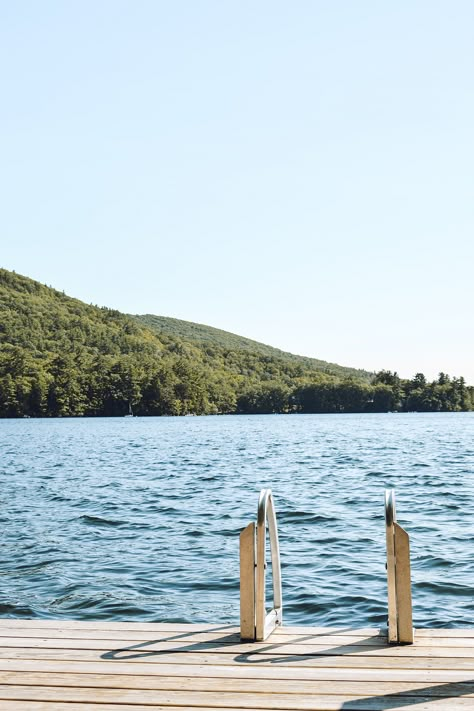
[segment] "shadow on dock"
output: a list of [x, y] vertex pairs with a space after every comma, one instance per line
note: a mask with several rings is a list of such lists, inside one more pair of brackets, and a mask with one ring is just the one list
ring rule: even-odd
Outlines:
[[[445, 699], [454, 699], [463, 697], [474, 693], [474, 678], [462, 682], [440, 683], [410, 691], [354, 698], [342, 703], [340, 707], [340, 711], [365, 711], [369, 708], [386, 711], [424, 704]], [[151, 640], [109, 651], [101, 655], [101, 659], [113, 661], [126, 661], [179, 653], [197, 652], [204, 653], [218, 653], [220, 648], [225, 652], [227, 647], [234, 647], [241, 642], [237, 633], [225, 634], [209, 642], [192, 642], [192, 634], [186, 632], [155, 640]], [[288, 646], [289, 642], [276, 642], [263, 645], [257, 649], [232, 656], [232, 661], [243, 665], [274, 664], [289, 665], [308, 659], [349, 655], [356, 656], [358, 651], [362, 652], [371, 649], [386, 649], [378, 644], [370, 645], [371, 639], [380, 642], [380, 634], [364, 638], [365, 644], [353, 644], [339, 645], [320, 652], [308, 652], [308, 654], [279, 654], [280, 648]], [[297, 644], [311, 640], [317, 643], [318, 636], [340, 636], [345, 630], [338, 629], [334, 632], [324, 631], [321, 635], [313, 634], [303, 635], [290, 644]], [[191, 643], [162, 650], [146, 649], [152, 645], [167, 642], [182, 642], [187, 640]], [[229, 625], [216, 627], [209, 631], [216, 632], [229, 630]], [[337, 682], [335, 682], [335, 693], [337, 693]], [[202, 634], [201, 631], [194, 634]]]
[[[458, 683], [454, 682], [424, 687], [411, 692], [392, 693], [392, 694], [361, 697], [345, 702], [340, 706], [340, 711], [365, 711], [369, 708], [375, 711], [387, 711], [391, 709], [399, 709], [406, 707], [438, 701], [459, 698], [474, 693], [474, 679], [466, 682]], [[474, 698], [472, 698], [472, 704], [474, 709]], [[445, 706], [442, 708], [449, 708]]]
[[[187, 645], [164, 650], [150, 650], [133, 653], [135, 650], [143, 650], [151, 645], [188, 639], [193, 636], [188, 631], [180, 634], [174, 635], [156, 640], [151, 640], [117, 649], [105, 653], [101, 655], [101, 659], [112, 661], [127, 661], [133, 659], [139, 659], [152, 656], [167, 655], [174, 653], [199, 652], [207, 651], [208, 647], [221, 647], [232, 646], [240, 642], [240, 637], [235, 632], [216, 639], [211, 642], [197, 642]], [[209, 632], [214, 632], [229, 629], [230, 625], [212, 628]], [[200, 631], [193, 634], [199, 635], [203, 633]], [[125, 654], [131, 651], [133, 654]]]
[[[234, 647], [241, 644], [240, 636], [234, 632], [212, 640], [208, 642], [201, 641], [192, 643], [192, 634], [187, 632], [155, 640], [151, 640], [109, 651], [101, 655], [101, 659], [115, 661], [126, 661], [134, 659], [143, 659], [147, 657], [165, 655], [176, 653], [199, 652], [218, 653], [220, 649], [225, 652], [227, 647]], [[310, 641], [317, 643], [318, 637], [339, 636], [352, 628], [344, 628], [331, 632], [326, 630], [320, 634], [313, 633], [299, 636], [297, 640], [290, 642], [277, 642], [265, 644], [246, 652], [234, 656], [233, 661], [242, 664], [289, 664], [304, 659], [329, 656], [342, 656], [349, 653], [353, 654], [364, 651], [384, 648], [378, 644], [370, 645], [371, 639], [380, 641], [381, 635], [366, 636], [364, 645], [351, 643], [336, 646], [320, 652], [303, 654], [277, 654], [281, 648]], [[178, 646], [164, 650], [152, 650], [146, 648], [152, 645], [170, 642], [178, 642], [190, 639], [190, 644]], [[230, 625], [221, 626], [208, 630], [214, 632], [229, 629]], [[200, 630], [196, 635], [203, 634]]]

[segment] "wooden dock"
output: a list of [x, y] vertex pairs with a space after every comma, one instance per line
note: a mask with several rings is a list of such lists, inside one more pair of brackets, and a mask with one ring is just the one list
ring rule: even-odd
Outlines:
[[0, 711], [151, 711], [215, 710], [240, 711], [273, 710], [368, 711], [391, 709], [422, 711], [455, 711], [459, 709], [474, 709], [474, 630], [437, 629], [417, 630], [414, 646], [389, 646], [384, 632], [374, 629], [295, 627], [278, 628], [265, 642], [241, 643], [237, 627], [214, 624], [72, 622], [4, 619], [0, 623]]

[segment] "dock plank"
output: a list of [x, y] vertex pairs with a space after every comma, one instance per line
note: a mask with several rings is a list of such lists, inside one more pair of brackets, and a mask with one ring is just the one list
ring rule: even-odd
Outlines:
[[[89, 704], [65, 702], [43, 701], [36, 701], [28, 700], [27, 707], [25, 705], [25, 701], [11, 700], [1, 700], [1, 711], [86, 711], [88, 708], [97, 711], [150, 711], [151, 708], [154, 711], [183, 711], [183, 706], [170, 706], [131, 704], [111, 704], [107, 703], [93, 706]], [[216, 707], [210, 707], [206, 708], [201, 706], [198, 711], [216, 711]], [[226, 708], [226, 711], [241, 711], [241, 708]], [[246, 711], [261, 711], [255, 708], [253, 709], [246, 709]]]
[[178, 623], [111, 623], [50, 620], [24, 620], [2, 619], [0, 623], [0, 710], [5, 711], [72, 711], [92, 709], [99, 711], [174, 711], [186, 709], [204, 711], [216, 710], [275, 711], [381, 711], [412, 706], [418, 711], [455, 711], [459, 709], [474, 709], [474, 630], [449, 630], [437, 629], [416, 631], [415, 646], [388, 646], [384, 630], [364, 628], [285, 627], [277, 630], [265, 643], [241, 643], [235, 625], [190, 625]]
[[[4, 627], [0, 627], [0, 638], [40, 638], [77, 640], [82, 639], [93, 640], [128, 640], [133, 644], [143, 641], [148, 641], [152, 638], [154, 642], [198, 643], [241, 644], [239, 634], [234, 631], [175, 631], [155, 630], [153, 635], [149, 634], [154, 630], [113, 630], [98, 628], [29, 628]], [[270, 638], [272, 643], [307, 645], [349, 645], [383, 647], [387, 647], [387, 636], [377, 631], [373, 634], [356, 634], [330, 633], [326, 630], [322, 630], [318, 633], [290, 633], [284, 628], [275, 631]], [[459, 636], [435, 637], [417, 635], [417, 647], [474, 647], [474, 637]], [[251, 644], [267, 645], [268, 641]]]
[[40, 700], [45, 701], [82, 703], [91, 706], [106, 703], [123, 703], [153, 706], [179, 706], [187, 708], [212, 708], [227, 709], [231, 708], [276, 710], [283, 711], [334, 711], [340, 709], [371, 711], [396, 708], [396, 703], [402, 708], [417, 703], [418, 711], [426, 706], [428, 711], [432, 709], [447, 711], [454, 709], [473, 709], [472, 698], [451, 697], [446, 699], [427, 696], [400, 695], [355, 697], [346, 695], [290, 694], [248, 694], [222, 692], [172, 691], [109, 689], [53, 687], [4, 686], [0, 688], [0, 699], [22, 701], [27, 702]]
[[69, 661], [50, 659], [0, 659], [0, 671], [39, 672], [62, 672], [92, 674], [112, 674], [118, 676], [130, 675], [135, 676], [194, 677], [210, 679], [220, 678], [231, 679], [296, 680], [351, 681], [381, 681], [447, 683], [457, 682], [474, 683], [474, 670], [418, 669], [402, 669], [373, 666], [369, 668], [355, 667], [334, 667], [324, 666], [316, 667], [257, 665], [226, 665], [198, 664], [192, 665], [163, 663], [161, 664], [131, 663], [91, 661]]
[[[193, 634], [198, 632], [223, 633], [239, 635], [240, 631], [238, 626], [229, 624], [158, 622], [108, 622], [89, 620], [80, 621], [76, 620], [5, 618], [0, 620], [0, 635], [7, 628], [31, 630], [37, 628], [42, 630], [50, 628], [55, 629], [102, 630], [170, 632], [176, 633], [183, 632]], [[314, 626], [291, 626], [275, 630], [275, 634], [286, 633], [290, 632], [295, 635], [334, 635], [366, 637], [380, 636], [387, 638], [386, 629], [376, 628], [322, 627]], [[474, 638], [474, 627], [461, 629], [433, 628], [416, 628], [416, 635], [417, 640], [421, 637], [435, 638], [440, 637], [455, 637]]]
[[[159, 654], [140, 655], [127, 661], [134, 663], [143, 663], [149, 665], [174, 664], [193, 665], [246, 666], [246, 668], [258, 667], [289, 668], [305, 667], [357, 668], [414, 669], [469, 670], [474, 672], [474, 658], [397, 657], [368, 657], [353, 655], [328, 656], [307, 654], [290, 657], [286, 655], [273, 654], [261, 655], [256, 651], [250, 654], [236, 655], [213, 653], [202, 651], [180, 653], [179, 651]], [[0, 648], [0, 659], [45, 659], [80, 661], [103, 660], [102, 654], [96, 650], [32, 648]], [[117, 659], [113, 663], [122, 663], [128, 660]]]
[[441, 645], [423, 646], [412, 645], [404, 646], [388, 646], [377, 643], [372, 645], [369, 640], [366, 644], [349, 642], [341, 645], [336, 642], [303, 644], [303, 643], [287, 643], [269, 638], [266, 642], [242, 643], [236, 641], [207, 642], [174, 640], [168, 641], [118, 639], [114, 640], [101, 639], [33, 637], [0, 637], [0, 646], [4, 648], [19, 648], [84, 649], [101, 651], [103, 655], [120, 660], [156, 655], [169, 652], [187, 653], [196, 651], [212, 653], [222, 653], [230, 655], [283, 655], [290, 657], [310, 655], [338, 656], [343, 654], [347, 656], [378, 656], [396, 658], [408, 656], [415, 657], [440, 658], [444, 657], [473, 659], [474, 647], [445, 647]]
[[19, 671], [15, 672], [0, 672], [0, 685], [38, 686], [43, 687], [101, 688], [167, 691], [187, 691], [191, 688], [198, 692], [208, 692], [252, 694], [289, 694], [346, 695], [363, 697], [369, 688], [371, 696], [398, 695], [445, 697], [474, 697], [474, 677], [470, 682], [432, 683], [428, 687], [426, 682], [399, 682], [378, 680], [366, 681], [349, 681], [338, 678], [336, 686], [333, 681], [290, 679], [257, 679], [239, 678], [235, 679], [200, 677], [147, 675], [149, 676], [94, 673], [54, 672], [34, 672]]

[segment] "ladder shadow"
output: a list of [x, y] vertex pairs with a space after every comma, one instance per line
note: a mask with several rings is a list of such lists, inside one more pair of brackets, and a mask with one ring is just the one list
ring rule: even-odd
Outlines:
[[[375, 711], [387, 711], [425, 704], [432, 702], [460, 698], [474, 693], [474, 678], [459, 682], [436, 684], [417, 689], [410, 695], [410, 691], [381, 695], [371, 695], [349, 699], [340, 706], [340, 711], [366, 711], [369, 707]], [[149, 640], [109, 651], [101, 655], [101, 659], [111, 661], [124, 661], [177, 653], [196, 652], [213, 654], [221, 648], [232, 647], [241, 642], [237, 633], [233, 632], [208, 642], [192, 642], [193, 634], [198, 635], [202, 632], [184, 632], [156, 640]], [[317, 654], [278, 654], [278, 650], [288, 645], [288, 642], [274, 642], [262, 646], [254, 650], [233, 656], [233, 661], [242, 664], [289, 664], [304, 660], [330, 658], [336, 656], [344, 656], [351, 648], [351, 655], [358, 656], [353, 648], [358, 646], [360, 652], [367, 650], [389, 648], [381, 645], [358, 645], [350, 644], [336, 646]], [[189, 644], [165, 650], [146, 650], [151, 645], [166, 642], [178, 642], [190, 640]], [[311, 640], [315, 641], [320, 636], [342, 635], [345, 630], [339, 629], [332, 633], [303, 635], [293, 644]], [[207, 631], [213, 632], [229, 630], [233, 626], [225, 625]], [[364, 641], [376, 640], [380, 642], [381, 634], [366, 637]]]
[[[237, 633], [233, 632], [208, 642], [192, 642], [193, 635], [198, 635], [204, 632], [214, 632], [228, 630], [234, 626], [230, 625], [225, 625], [202, 631], [197, 631], [193, 633], [185, 632], [154, 640], [147, 640], [137, 644], [129, 645], [106, 652], [99, 657], [104, 660], [125, 661], [136, 659], [141, 659], [152, 656], [167, 655], [178, 652], [205, 652], [208, 648], [218, 646], [233, 646], [239, 643], [240, 639]], [[190, 644], [186, 645], [180, 645], [173, 649], [159, 650], [146, 650], [147, 647], [165, 642], [180, 642], [181, 641], [190, 640]]]
[[[171, 653], [190, 652], [206, 652], [213, 653], [220, 648], [224, 649], [230, 646], [234, 647], [241, 643], [240, 636], [236, 631], [206, 642], [193, 642], [192, 637], [203, 633], [203, 631], [185, 632], [153, 640], [149, 640], [108, 651], [101, 655], [101, 659], [107, 660], [124, 661], [152, 656], [166, 655]], [[264, 658], [258, 661], [251, 659], [255, 655], [261, 655], [262, 651], [277, 649], [290, 643], [287, 642], [275, 642], [269, 645], [235, 656], [234, 661], [241, 663], [248, 663], [252, 664], [269, 661]], [[178, 642], [190, 640], [188, 644], [165, 650], [152, 650], [146, 648], [152, 645], [167, 642]], [[315, 639], [319, 636], [343, 635], [345, 628], [330, 633], [326, 632], [319, 634], [300, 635], [296, 643]], [[272, 659], [272, 663], [284, 663], [288, 661], [295, 660], [314, 655], [300, 655], [290, 656], [282, 655], [281, 659]], [[223, 625], [204, 631], [215, 632], [236, 629], [231, 625]], [[380, 635], [375, 635], [373, 639], [380, 639]], [[335, 647], [334, 650], [344, 649], [344, 647]]]
[[[326, 632], [319, 634], [314, 634], [302, 635], [297, 641], [291, 642], [275, 642], [251, 651], [242, 653], [234, 657], [234, 661], [241, 663], [254, 664], [270, 663], [273, 664], [285, 664], [295, 662], [299, 660], [305, 659], [339, 656], [343, 656], [348, 653], [348, 648], [359, 647], [361, 652], [373, 649], [378, 649], [385, 648], [379, 644], [369, 645], [366, 641], [375, 640], [386, 639], [385, 635], [380, 634], [369, 636], [364, 639], [365, 645], [350, 643], [333, 647], [319, 653], [297, 654], [290, 655], [286, 654], [278, 655], [278, 650], [291, 644], [300, 644], [306, 641], [312, 641], [316, 643], [319, 636], [324, 637], [343, 635], [345, 631], [353, 631], [353, 629], [348, 627], [347, 629], [339, 629], [330, 633]], [[275, 656], [267, 657], [268, 653], [275, 650]]]

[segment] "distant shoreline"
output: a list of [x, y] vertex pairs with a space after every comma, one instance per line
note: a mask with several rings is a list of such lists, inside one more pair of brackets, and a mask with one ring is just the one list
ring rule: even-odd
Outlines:
[[156, 419], [183, 419], [187, 417], [214, 418], [233, 417], [291, 416], [358, 416], [362, 415], [371, 417], [385, 415], [460, 415], [473, 414], [473, 410], [455, 411], [397, 411], [375, 412], [302, 412], [258, 413], [216, 413], [190, 414], [174, 415], [170, 414], [162, 415], [135, 415], [131, 417], [120, 415], [57, 415], [10, 417], [4, 416], [0, 416], [0, 421], [10, 421], [14, 420], [18, 421], [33, 420], [37, 421], [66, 420], [84, 420], [88, 419], [99, 420], [110, 419], [119, 421], [123, 419], [129, 420]]

